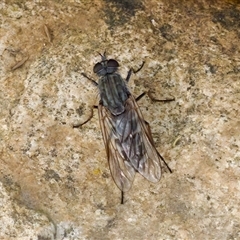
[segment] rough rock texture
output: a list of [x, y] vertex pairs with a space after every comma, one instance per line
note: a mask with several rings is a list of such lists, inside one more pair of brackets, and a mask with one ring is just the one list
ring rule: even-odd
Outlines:
[[[59, 1], [45, 1], [1, 0], [0, 5], [0, 186], [0, 239], [36, 239], [41, 240], [64, 239], [240, 239], [240, 150], [240, 4], [238, 0], [213, 1], [201, 0], [177, 1], [158, 0], [139, 1], [100, 0], [88, 1], [73, 0]], [[92, 67], [100, 59], [97, 53], [105, 51], [121, 64], [120, 72], [125, 77], [130, 67], [137, 68], [145, 61], [145, 67], [131, 78], [129, 86], [135, 97], [147, 90], [151, 90], [156, 98], [162, 99], [175, 96], [176, 101], [168, 103], [153, 102], [147, 97], [140, 100], [139, 105], [146, 120], [150, 123], [156, 146], [173, 170], [172, 174], [165, 172], [159, 184], [152, 184], [137, 174], [131, 190], [126, 194], [124, 204], [120, 205], [120, 193], [110, 176], [96, 110], [93, 118], [79, 129], [72, 128], [73, 124], [84, 122], [91, 115], [91, 106], [97, 103], [97, 91], [81, 73], [85, 73], [93, 78]]]

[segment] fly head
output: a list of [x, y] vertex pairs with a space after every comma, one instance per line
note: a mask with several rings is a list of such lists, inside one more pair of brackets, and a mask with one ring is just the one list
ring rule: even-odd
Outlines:
[[108, 74], [112, 74], [112, 73], [116, 72], [119, 66], [119, 64], [116, 60], [112, 59], [107, 59], [105, 53], [103, 55], [99, 53], [102, 59], [101, 62], [96, 63], [94, 67], [93, 68], [93, 72], [100, 76], [104, 76]]

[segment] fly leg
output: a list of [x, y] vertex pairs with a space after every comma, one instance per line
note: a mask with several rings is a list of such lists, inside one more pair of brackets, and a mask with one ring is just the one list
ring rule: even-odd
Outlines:
[[138, 101], [143, 97], [145, 96], [147, 92], [144, 92], [141, 94], [136, 98], [134, 99], [137, 101]]
[[143, 67], [145, 63], [144, 60], [140, 67], [136, 70], [134, 70], [131, 68], [128, 72], [126, 79], [126, 82], [129, 82], [132, 72], [135, 74], [136, 73], [140, 71]]
[[134, 73], [135, 74], [140, 71], [143, 67], [145, 63], [144, 61], [143, 61], [140, 67], [136, 70], [132, 70]]
[[141, 94], [136, 98], [134, 99], [137, 101], [141, 99], [141, 98], [147, 94], [152, 101], [159, 102], [168, 102], [173, 101], [176, 99], [174, 98], [161, 99], [157, 99], [153, 97], [151, 92], [149, 91], [145, 92], [144, 92]]
[[[91, 113], [89, 118], [82, 123], [75, 124], [74, 123], [73, 128], [77, 128], [85, 124], [89, 121], [90, 121], [93, 116], [93, 110], [94, 108], [98, 108], [99, 107], [94, 105], [91, 109]], [[84, 73], [81, 73], [81, 75], [88, 79], [94, 86], [98, 86], [98, 83], [94, 80], [89, 77]]]
[[91, 82], [94, 86], [98, 86], [98, 83], [94, 80], [86, 75], [85, 73], [81, 73], [81, 75], [88, 79], [90, 82], [91, 80]]
[[93, 106], [91, 109], [91, 113], [88, 119], [81, 123], [73, 124], [73, 128], [78, 128], [85, 124], [92, 119], [93, 115], [93, 110], [94, 108], [98, 108], [98, 106]]
[[125, 192], [121, 191], [121, 204], [124, 204], [124, 193]]

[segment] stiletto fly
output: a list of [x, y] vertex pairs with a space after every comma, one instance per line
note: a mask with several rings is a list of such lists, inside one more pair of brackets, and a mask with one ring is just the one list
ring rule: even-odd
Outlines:
[[[136, 73], [143, 67], [144, 63], [142, 65], [137, 71], [130, 70], [125, 81], [117, 71], [120, 63], [113, 59], [107, 59], [105, 53], [101, 57], [101, 61], [96, 64], [93, 69], [93, 72], [99, 76], [98, 83], [84, 74], [83, 72], [82, 75], [91, 81], [94, 85], [98, 87], [100, 98], [98, 109], [99, 119], [107, 156], [109, 166], [112, 177], [115, 183], [122, 193], [121, 203], [124, 203], [123, 194], [130, 189], [136, 172], [140, 173], [144, 177], [148, 180], [155, 183], [159, 181], [161, 177], [161, 159], [169, 170], [171, 173], [171, 171], [164, 159], [159, 153], [155, 147], [149, 124], [144, 119], [136, 101], [142, 97], [145, 93], [141, 94], [138, 98], [135, 99], [127, 88], [127, 82], [129, 82], [132, 72]], [[160, 101], [171, 101], [175, 99], [168, 99], [166, 100], [157, 100]], [[86, 123], [89, 119], [82, 124]]]

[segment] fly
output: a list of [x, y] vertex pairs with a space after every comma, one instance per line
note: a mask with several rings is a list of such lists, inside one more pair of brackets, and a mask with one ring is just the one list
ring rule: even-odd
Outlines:
[[[162, 168], [161, 161], [165, 164], [169, 171], [172, 172], [164, 159], [157, 150], [154, 143], [150, 128], [149, 123], [145, 121], [139, 108], [136, 101], [138, 100], [146, 94], [145, 92], [135, 99], [128, 89], [127, 82], [129, 82], [132, 72], [136, 73], [143, 67], [144, 63], [142, 65], [137, 71], [129, 70], [126, 80], [124, 81], [120, 74], [117, 71], [120, 63], [113, 59], [107, 59], [105, 53], [101, 56], [102, 60], [94, 65], [93, 72], [99, 76], [98, 83], [84, 74], [83, 72], [82, 75], [91, 81], [94, 85], [98, 87], [100, 98], [98, 110], [99, 119], [107, 156], [109, 166], [112, 177], [115, 183], [122, 193], [121, 201], [122, 205], [124, 201], [124, 192], [127, 192], [131, 188], [136, 172], [140, 173], [145, 178], [151, 182], [157, 183], [160, 180]], [[171, 101], [175, 99], [167, 99], [165, 100], [157, 100], [160, 101]], [[82, 125], [88, 121], [85, 121]]]

